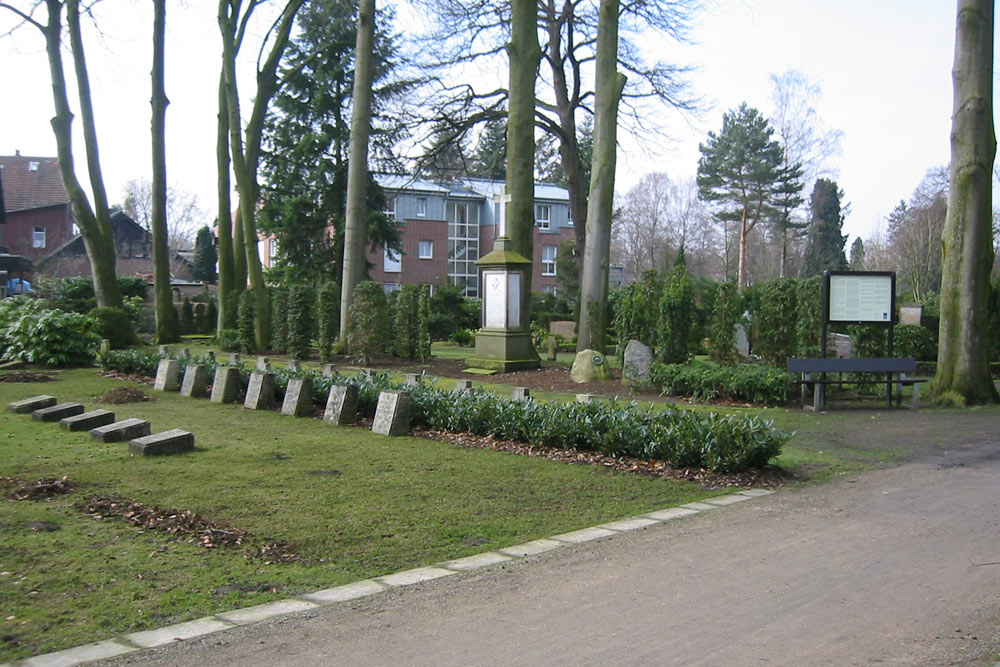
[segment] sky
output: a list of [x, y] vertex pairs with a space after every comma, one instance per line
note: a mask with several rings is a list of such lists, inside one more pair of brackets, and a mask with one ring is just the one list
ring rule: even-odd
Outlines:
[[[723, 113], [744, 101], [767, 114], [772, 110], [770, 75], [797, 69], [823, 90], [816, 109], [826, 127], [843, 131], [842, 154], [830, 164], [851, 208], [843, 229], [847, 234], [868, 238], [901, 199], [907, 199], [929, 168], [948, 164], [955, 7], [954, 0], [707, 0], [709, 5], [695, 24], [691, 44], [678, 45], [651, 34], [641, 40], [645, 57], [694, 66], [689, 80], [694, 93], [705, 99], [710, 108], [696, 117], [661, 109], [652, 110], [650, 123], [659, 125], [670, 138], [620, 135], [617, 192], [624, 193], [647, 172], [664, 171], [678, 179], [695, 177], [699, 148], [708, 131], [719, 131]], [[151, 4], [138, 0], [109, 0], [97, 6], [102, 34], [87, 33], [88, 62], [95, 101], [102, 165], [111, 202], [123, 201], [125, 181], [151, 175], [149, 76], [151, 57]], [[197, 195], [210, 223], [215, 206], [215, 138], [217, 88], [221, 49], [212, 1], [195, 0], [169, 3], [166, 56], [168, 183]], [[53, 108], [43, 41], [39, 32], [28, 25], [5, 35], [14, 24], [12, 16], [0, 9], [0, 135], [0, 154], [53, 156], [57, 153], [49, 122]], [[78, 176], [85, 175], [79, 123], [74, 125]], [[256, 51], [249, 48], [241, 66], [241, 82], [252, 72]], [[257, 25], [252, 33], [259, 38], [267, 26]]]

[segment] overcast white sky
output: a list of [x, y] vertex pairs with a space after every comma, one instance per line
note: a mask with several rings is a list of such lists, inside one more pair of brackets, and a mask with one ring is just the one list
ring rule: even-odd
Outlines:
[[[715, 0], [693, 34], [698, 44], [663, 47], [669, 61], [698, 67], [691, 79], [695, 92], [713, 103], [712, 109], [701, 118], [685, 119], [665, 111], [658, 117], [675, 141], [640, 143], [622, 136], [617, 189], [623, 193], [647, 171], [665, 171], [678, 178], [695, 176], [699, 146], [707, 131], [720, 129], [722, 113], [744, 101], [768, 113], [770, 109], [769, 75], [796, 68], [824, 89], [817, 109], [828, 127], [843, 130], [843, 153], [837, 164], [840, 184], [852, 206], [844, 231], [866, 237], [900, 199], [907, 199], [928, 168], [948, 163], [955, 4], [952, 0]], [[95, 98], [102, 163], [111, 201], [121, 201], [123, 184], [131, 178], [150, 175], [149, 82], [151, 51], [150, 3], [134, 0], [109, 0], [97, 6], [103, 14], [101, 39], [89, 34], [88, 57]], [[214, 211], [216, 99], [220, 48], [213, 1], [174, 3], [168, 8], [167, 93], [171, 101], [167, 116], [168, 181], [179, 188], [196, 193], [204, 210]], [[42, 38], [33, 28], [25, 27], [0, 41], [0, 154], [55, 156], [55, 144], [48, 122], [53, 110]], [[12, 18], [0, 11], [0, 31], [11, 26]], [[78, 172], [83, 177], [83, 147], [77, 148]]]

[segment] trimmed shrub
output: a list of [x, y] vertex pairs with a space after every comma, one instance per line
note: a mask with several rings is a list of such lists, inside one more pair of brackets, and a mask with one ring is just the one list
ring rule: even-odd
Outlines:
[[194, 314], [193, 305], [188, 297], [185, 297], [181, 305], [180, 316], [180, 329], [183, 334], [190, 334], [195, 333], [194, 326]]
[[719, 363], [731, 365], [738, 361], [738, 353], [735, 346], [735, 328], [741, 318], [740, 307], [741, 303], [738, 291], [734, 283], [727, 281], [719, 284], [716, 290], [710, 326], [709, 339], [709, 354], [713, 360]]
[[814, 358], [822, 355], [822, 329], [824, 316], [823, 311], [823, 279], [820, 275], [799, 280], [796, 287], [796, 321], [795, 325], [796, 341], [795, 355], [805, 358]]
[[928, 329], [919, 325], [899, 325], [894, 327], [894, 357], [912, 357], [920, 361], [936, 361], [937, 351], [933, 333]]
[[407, 359], [416, 359], [419, 352], [419, 308], [420, 288], [412, 284], [404, 284], [398, 292], [395, 303], [394, 332], [394, 351], [397, 356]]
[[234, 290], [229, 292], [228, 296], [223, 305], [223, 328], [238, 328], [238, 310], [241, 291]]
[[629, 340], [635, 339], [653, 348], [657, 343], [658, 312], [653, 306], [660, 303], [661, 295], [661, 288], [658, 275], [655, 271], [645, 271], [642, 276], [642, 281], [630, 284], [619, 290], [616, 296], [615, 314], [611, 324], [618, 342], [616, 353], [621, 360]]
[[449, 336], [449, 340], [460, 346], [465, 347], [473, 345], [475, 341], [475, 334], [473, 331], [466, 329], [460, 329], [455, 331]]
[[218, 309], [216, 299], [212, 298], [205, 304], [204, 327], [201, 333], [210, 334], [215, 334], [218, 323]]
[[708, 401], [716, 399], [767, 405], [780, 405], [788, 402], [790, 382], [794, 379], [781, 368], [750, 364], [741, 364], [733, 366], [723, 366], [701, 362], [684, 364], [668, 364], [654, 363], [651, 368], [650, 383], [664, 395], [679, 396], [689, 396], [695, 399]]
[[279, 354], [285, 354], [288, 350], [288, 303], [289, 295], [287, 290], [283, 287], [276, 287], [271, 289], [272, 313], [272, 326], [270, 346], [273, 351]]
[[365, 281], [358, 284], [355, 289], [349, 311], [351, 320], [348, 338], [348, 347], [350, 354], [363, 364], [370, 364], [375, 355], [383, 353], [391, 342], [389, 334], [389, 316], [385, 293], [381, 284], [373, 281]]
[[695, 317], [693, 285], [685, 264], [679, 262], [674, 268], [664, 289], [660, 304], [660, 338], [657, 353], [659, 360], [668, 363], [683, 363], [689, 358], [691, 350], [691, 335]]
[[783, 367], [787, 358], [795, 355], [796, 343], [796, 281], [790, 277], [769, 282], [762, 286], [760, 292], [759, 308], [755, 312], [754, 334], [755, 350], [766, 362], [775, 366]]
[[238, 337], [241, 350], [245, 353], [251, 353], [256, 350], [255, 333], [255, 302], [253, 293], [249, 290], [245, 290], [239, 295], [238, 310]]
[[11, 297], [0, 302], [0, 348], [4, 348], [3, 359], [55, 366], [72, 366], [92, 363], [99, 345], [101, 337], [96, 333], [94, 320], [83, 314], [49, 308], [47, 302], [27, 297]]
[[135, 341], [134, 335], [131, 331], [129, 315], [125, 310], [107, 307], [93, 309], [89, 314], [95, 323], [95, 330], [99, 337], [108, 340], [112, 348], [120, 349], [131, 346]]
[[238, 330], [232, 329], [220, 329], [216, 331], [215, 344], [224, 351], [231, 352], [235, 352], [240, 350], [240, 339]]
[[297, 285], [290, 290], [287, 309], [287, 350], [295, 359], [303, 359], [308, 357], [312, 342], [314, 327], [314, 316], [313, 305], [316, 299], [316, 293], [314, 289], [305, 285]]
[[418, 303], [418, 356], [421, 361], [425, 361], [431, 357], [432, 344], [429, 327], [430, 299], [429, 287], [425, 286], [421, 288]]
[[326, 282], [320, 290], [318, 297], [318, 346], [321, 359], [326, 360], [330, 357], [334, 342], [338, 334], [339, 324], [339, 288], [337, 284], [332, 282]]

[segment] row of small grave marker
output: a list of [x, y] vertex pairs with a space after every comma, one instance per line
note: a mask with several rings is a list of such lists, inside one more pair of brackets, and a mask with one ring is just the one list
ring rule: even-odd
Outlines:
[[[406, 435], [410, 429], [411, 398], [406, 391], [388, 390], [380, 393], [372, 428], [374, 433], [391, 436]], [[203, 397], [207, 395], [207, 371], [203, 364], [190, 364], [185, 367], [183, 380], [179, 379], [179, 361], [172, 359], [162, 359], [158, 365], [154, 389], [160, 391], [178, 391], [187, 397]], [[357, 415], [358, 387], [352, 384], [336, 384], [331, 387], [323, 414], [324, 421], [336, 425], [353, 424]], [[274, 377], [270, 370], [270, 361], [265, 357], [258, 357], [244, 400], [244, 409], [266, 410], [274, 408]], [[293, 377], [289, 379], [280, 413], [285, 416], [304, 417], [313, 413], [313, 379]], [[231, 353], [227, 366], [217, 366], [209, 400], [219, 403], [236, 403], [238, 399], [240, 354]], [[525, 387], [513, 387], [512, 400], [530, 400], [530, 390]], [[418, 386], [422, 379], [423, 373], [407, 373], [403, 386]], [[454, 391], [458, 393], [472, 391], [473, 387], [471, 380], [457, 380]], [[325, 377], [333, 377], [336, 368], [331, 364], [324, 364], [321, 371]], [[302, 371], [301, 363], [297, 360], [290, 360], [286, 367], [293, 372]], [[577, 401], [589, 403], [596, 397], [591, 394], [577, 394]], [[161, 345], [160, 354], [170, 353], [168, 349]], [[372, 373], [366, 369], [361, 373]], [[215, 359], [210, 351], [209, 358]], [[181, 357], [191, 357], [182, 353]]]
[[117, 421], [113, 412], [101, 408], [87, 412], [82, 404], [73, 402], [58, 403], [56, 396], [42, 395], [7, 404], [8, 411], [20, 414], [31, 413], [33, 419], [45, 422], [58, 421], [62, 428], [71, 431], [88, 430], [92, 438], [104, 442], [116, 442], [128, 440], [131, 453], [144, 456], [179, 453], [194, 450], [194, 435], [179, 428], [152, 434], [149, 421], [133, 418]]

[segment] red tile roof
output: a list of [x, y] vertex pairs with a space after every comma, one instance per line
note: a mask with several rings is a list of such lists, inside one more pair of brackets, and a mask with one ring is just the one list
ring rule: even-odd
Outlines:
[[16, 156], [0, 156], [0, 166], [2, 173], [3, 198], [7, 213], [69, 203], [68, 195], [62, 182], [57, 158], [49, 157]]

